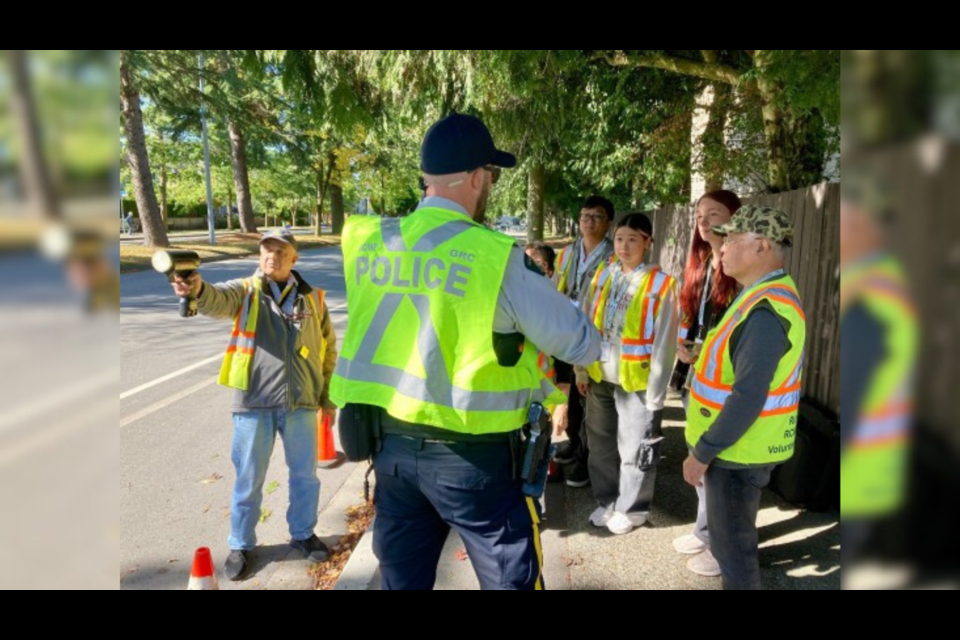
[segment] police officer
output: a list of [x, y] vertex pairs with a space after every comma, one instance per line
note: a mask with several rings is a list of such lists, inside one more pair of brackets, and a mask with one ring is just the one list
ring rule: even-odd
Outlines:
[[434, 124], [424, 136], [420, 158], [427, 193], [416, 212], [403, 219], [352, 217], [342, 234], [350, 318], [330, 397], [349, 416], [361, 407], [382, 432], [374, 463], [377, 480], [374, 550], [379, 560], [383, 589], [432, 589], [441, 550], [451, 528], [460, 534], [483, 589], [543, 589], [537, 502], [524, 497], [515, 469], [515, 439], [532, 402], [565, 400], [538, 368], [538, 350], [574, 363], [588, 364], [600, 357], [600, 337], [584, 315], [559, 294], [510, 238], [482, 226], [490, 192], [502, 169], [515, 166], [517, 158], [496, 148], [487, 127], [476, 117], [453, 113]]
[[756, 590], [760, 588], [756, 519], [762, 490], [768, 483], [774, 467], [793, 456], [800, 397], [802, 365], [806, 331], [805, 317], [797, 287], [784, 270], [784, 251], [792, 242], [793, 226], [785, 212], [765, 206], [746, 205], [726, 224], [711, 230], [725, 238], [721, 254], [724, 272], [744, 287], [717, 327], [708, 333], [695, 366], [687, 417], [686, 439], [691, 452], [684, 464], [684, 478], [689, 484], [705, 488], [711, 544], [710, 550], [718, 563], [725, 590]]

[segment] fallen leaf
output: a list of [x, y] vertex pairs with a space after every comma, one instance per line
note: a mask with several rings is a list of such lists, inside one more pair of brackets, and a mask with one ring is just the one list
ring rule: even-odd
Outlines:
[[162, 568], [157, 571], [158, 575], [163, 575], [169, 573], [169, 569], [167, 568]]
[[208, 513], [211, 508], [212, 505], [206, 505], [203, 510], [203, 513]]
[[224, 477], [220, 474], [215, 472], [210, 476], [202, 480], [201, 483], [207, 485], [213, 484], [222, 479]]
[[168, 559], [168, 564], [171, 564], [179, 562], [179, 560], [177, 559], [170, 559], [169, 561]]
[[269, 519], [272, 514], [272, 510], [261, 508], [261, 512], [259, 520], [260, 523], [265, 523]]
[[455, 556], [457, 560], [462, 562], [468, 560], [469, 557], [465, 549], [461, 549], [456, 552]]
[[273, 481], [268, 484], [265, 490], [268, 495], [273, 493], [281, 487], [278, 481]]

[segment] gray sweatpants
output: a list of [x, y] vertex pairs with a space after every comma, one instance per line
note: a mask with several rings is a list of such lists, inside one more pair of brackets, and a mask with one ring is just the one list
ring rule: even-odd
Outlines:
[[645, 392], [629, 393], [619, 386], [606, 382], [591, 382], [586, 404], [586, 425], [590, 450], [588, 467], [593, 493], [599, 506], [611, 508], [627, 515], [638, 526], [646, 521], [652, 502], [659, 454], [663, 411], [650, 412], [645, 405]]

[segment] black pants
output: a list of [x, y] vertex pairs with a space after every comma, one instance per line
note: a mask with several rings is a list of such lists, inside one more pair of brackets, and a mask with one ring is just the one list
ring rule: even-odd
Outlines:
[[383, 590], [428, 590], [434, 587], [439, 558], [450, 529], [456, 529], [463, 541], [483, 590], [543, 590], [543, 584], [538, 502], [523, 496], [520, 483], [513, 475], [513, 457], [508, 443], [444, 443], [411, 436], [385, 435], [381, 451], [373, 458], [376, 477], [374, 551], [379, 560]]

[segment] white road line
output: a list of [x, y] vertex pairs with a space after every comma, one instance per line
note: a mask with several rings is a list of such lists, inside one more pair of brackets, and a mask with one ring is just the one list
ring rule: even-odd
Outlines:
[[119, 399], [123, 400], [139, 393], [153, 387], [173, 379], [179, 376], [209, 364], [223, 359], [223, 355], [217, 355], [172, 373], [120, 394]]
[[0, 414], [0, 432], [19, 426], [30, 419], [48, 414], [54, 410], [76, 403], [80, 403], [102, 390], [104, 394], [108, 393], [108, 387], [118, 384], [119, 374], [114, 370], [105, 372], [93, 378], [79, 383], [74, 386], [65, 388], [59, 388], [56, 394], [45, 395], [43, 399]]
[[121, 429], [135, 422], [167, 407], [200, 390], [215, 383], [217, 379], [213, 377], [208, 379], [148, 407], [126, 418], [120, 420], [120, 426]]

